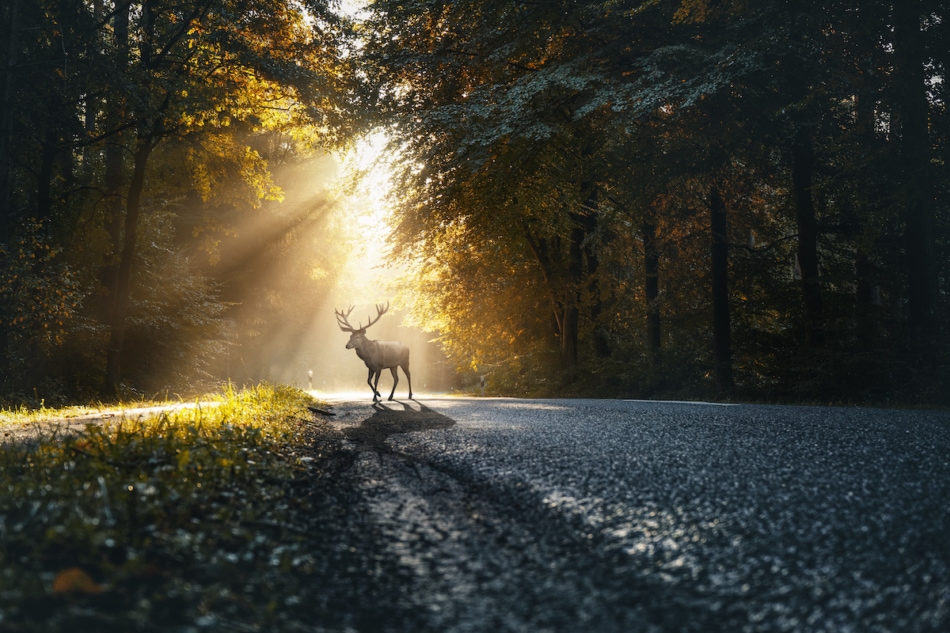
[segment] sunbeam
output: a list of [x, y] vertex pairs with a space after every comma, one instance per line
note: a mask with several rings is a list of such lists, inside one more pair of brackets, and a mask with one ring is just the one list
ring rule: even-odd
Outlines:
[[[354, 306], [355, 321], [367, 321], [377, 303], [393, 302], [393, 309], [367, 333], [373, 340], [399, 340], [410, 346], [413, 384], [418, 392], [439, 392], [452, 388], [452, 375], [438, 346], [430, 342], [431, 335], [403, 325], [404, 313], [395, 301], [397, 277], [404, 272], [387, 261], [387, 240], [389, 235], [391, 174], [385, 153], [387, 138], [377, 133], [356, 144], [349, 152], [336, 156], [326, 156], [277, 169], [273, 177], [284, 193], [283, 201], [266, 204], [259, 214], [252, 215], [221, 245], [222, 257], [212, 274], [223, 283], [236, 329], [229, 339], [225, 370], [229, 379], [240, 382], [264, 379], [328, 393], [348, 392], [370, 396], [366, 368], [351, 350], [344, 349], [348, 336], [339, 330], [333, 309]], [[392, 388], [388, 371], [380, 380], [380, 390]], [[406, 387], [401, 377], [399, 389]]]

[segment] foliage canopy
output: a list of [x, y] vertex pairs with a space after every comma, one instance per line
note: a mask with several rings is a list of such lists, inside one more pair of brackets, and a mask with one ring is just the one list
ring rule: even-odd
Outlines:
[[[329, 202], [298, 194], [289, 185], [302, 161], [372, 131], [388, 135], [395, 173], [392, 252], [409, 265], [405, 296], [417, 325], [434, 332], [453, 364], [466, 376], [486, 375], [501, 392], [533, 392], [946, 402], [948, 365], [947, 53], [947, 8], [944, 2], [881, 3], [671, 0], [513, 1], [375, 0], [351, 17], [329, 1], [232, 0], [45, 2], [13, 1], [2, 12], [3, 97], [0, 112], [0, 295], [2, 392], [27, 397], [35, 387], [64, 394], [166, 387], [231, 376], [230, 351], [240, 344], [245, 377], [262, 378], [281, 313], [301, 329], [339, 272], [340, 248]], [[270, 277], [263, 269], [319, 272]]]

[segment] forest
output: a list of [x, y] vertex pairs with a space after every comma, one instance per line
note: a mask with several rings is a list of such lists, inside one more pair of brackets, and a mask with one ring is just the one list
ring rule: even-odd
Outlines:
[[320, 312], [332, 316], [331, 290], [344, 278], [353, 216], [323, 181], [330, 158], [379, 137], [392, 182], [386, 202], [387, 257], [400, 274], [392, 297], [408, 324], [429, 333], [462, 391], [484, 382], [491, 393], [928, 406], [950, 406], [950, 186], [946, 68], [950, 51], [947, 1], [675, 0], [6, 0], [0, 20], [0, 401], [25, 405], [194, 392], [225, 382], [268, 379], [268, 368]]

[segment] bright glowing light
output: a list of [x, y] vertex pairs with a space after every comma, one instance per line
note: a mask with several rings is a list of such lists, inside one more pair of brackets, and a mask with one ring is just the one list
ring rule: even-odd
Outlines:
[[388, 227], [387, 221], [391, 214], [388, 198], [392, 187], [392, 171], [386, 151], [389, 138], [383, 133], [375, 133], [358, 142], [353, 149], [342, 157], [342, 178], [350, 189], [348, 197], [345, 202], [348, 212], [359, 225], [375, 233], [381, 227]]
[[345, 218], [352, 246], [349, 272], [353, 277], [350, 289], [356, 289], [361, 296], [353, 298], [349, 301], [372, 303], [380, 301], [383, 295], [392, 292], [389, 281], [394, 274], [386, 265], [386, 243], [391, 230], [392, 207], [390, 197], [393, 186], [393, 172], [387, 148], [389, 140], [385, 133], [376, 133], [363, 139], [350, 151], [341, 157], [341, 185], [346, 193], [341, 200], [341, 210]]
[[[412, 300], [398, 284], [406, 271], [387, 263], [386, 254], [393, 214], [395, 159], [389, 152], [389, 140], [383, 132], [365, 137], [345, 153], [302, 164], [292, 173], [284, 173], [281, 182], [288, 194], [283, 209], [299, 206], [302, 213], [312, 213], [312, 221], [295, 224], [294, 242], [301, 245], [300, 258], [290, 258], [291, 263], [309, 265], [309, 282], [288, 288], [286, 292], [315, 292], [307, 314], [289, 313], [286, 324], [272, 324], [258, 336], [265, 337], [270, 354], [259, 369], [251, 368], [270, 380], [306, 387], [324, 396], [334, 394], [359, 400], [370, 399], [366, 367], [353, 351], [344, 348], [349, 336], [338, 327], [334, 310], [354, 307], [350, 324], [365, 323], [376, 314], [375, 305], [391, 302], [391, 310], [369, 331], [372, 339], [401, 341], [411, 347], [412, 383], [416, 395], [441, 390], [450, 384], [436, 346], [429, 342], [432, 336], [403, 324], [404, 303]], [[384, 371], [378, 386], [387, 395], [392, 387], [390, 372]], [[406, 398], [408, 384], [401, 375], [396, 398]], [[266, 225], [246, 228], [249, 234], [265, 234]], [[289, 271], [276, 269], [267, 273], [279, 277]], [[236, 348], [235, 364], [240, 364], [240, 348]]]
[[339, 8], [340, 13], [355, 19], [364, 19], [367, 13], [367, 0], [341, 0]]

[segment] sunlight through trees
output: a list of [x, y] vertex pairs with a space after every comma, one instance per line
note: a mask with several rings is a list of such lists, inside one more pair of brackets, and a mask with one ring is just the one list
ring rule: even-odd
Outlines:
[[71, 399], [198, 389], [231, 379], [303, 382], [307, 371], [335, 363], [332, 307], [392, 300], [394, 327], [413, 326], [438, 343], [440, 371], [452, 367], [454, 385], [487, 382], [496, 392], [946, 403], [950, 346], [947, 329], [950, 214], [947, 209], [946, 8], [943, 3], [707, 2], [703, 0], [544, 2], [423, 0], [419, 2], [80, 0], [65, 2], [12, 0], [0, 10], [0, 394], [12, 400]]

